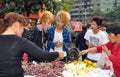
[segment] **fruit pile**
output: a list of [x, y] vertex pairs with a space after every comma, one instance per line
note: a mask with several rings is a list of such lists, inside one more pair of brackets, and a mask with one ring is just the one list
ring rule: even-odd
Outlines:
[[103, 70], [99, 68], [96, 68], [96, 63], [90, 61], [85, 59], [84, 61], [74, 61], [69, 63], [65, 63], [61, 61], [57, 61], [47, 62], [49, 63], [44, 62], [39, 64], [27, 63], [29, 64], [23, 63], [23, 65], [22, 66], [24, 70], [24, 75], [28, 75], [36, 77], [111, 77], [111, 75], [112, 75], [110, 71], [106, 70], [109, 72], [107, 74], [106, 71]]
[[[69, 72], [71, 75], [70, 77], [77, 77], [78, 76], [78, 77], [85, 77], [89, 72], [95, 69], [95, 66], [93, 66], [93, 63], [91, 63], [90, 61], [85, 60], [85, 62], [84, 61], [75, 61], [70, 63], [71, 63], [65, 64], [64, 68], [63, 69]], [[64, 71], [63, 74], [64, 74]], [[66, 72], [65, 73], [66, 73]], [[66, 75], [66, 74], [65, 75]]]
[[91, 67], [96, 68], [96, 63], [86, 59], [83, 61], [85, 63], [87, 67]]
[[53, 62], [44, 63], [36, 64], [31, 63], [25, 64], [24, 62], [22, 66], [24, 70], [24, 75], [30, 75], [36, 77], [63, 77], [62, 73], [64, 65], [64, 62], [60, 61], [51, 61]]

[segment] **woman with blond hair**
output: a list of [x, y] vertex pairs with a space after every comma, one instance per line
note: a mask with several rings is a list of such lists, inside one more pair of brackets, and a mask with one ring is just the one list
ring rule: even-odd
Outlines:
[[70, 21], [70, 14], [68, 12], [61, 10], [63, 11], [59, 11], [56, 16], [56, 25], [50, 27], [47, 32], [48, 36], [48, 45], [47, 45], [49, 53], [50, 52], [57, 52], [61, 50], [63, 50], [65, 53], [66, 54], [64, 59], [62, 60], [65, 61], [69, 55], [68, 48], [71, 42], [71, 35], [70, 31], [66, 28], [67, 23]]

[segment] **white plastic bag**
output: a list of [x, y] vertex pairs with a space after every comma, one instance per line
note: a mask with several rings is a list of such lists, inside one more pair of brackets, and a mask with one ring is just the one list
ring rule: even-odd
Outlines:
[[103, 52], [102, 53], [100, 58], [97, 62], [97, 67], [100, 68], [109, 70], [113, 71], [112, 63], [109, 59], [107, 55]]

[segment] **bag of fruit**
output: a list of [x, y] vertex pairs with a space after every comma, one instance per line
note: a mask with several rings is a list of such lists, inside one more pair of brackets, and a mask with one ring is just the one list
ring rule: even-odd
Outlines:
[[100, 68], [109, 70], [113, 71], [112, 63], [111, 62], [107, 56], [103, 51], [100, 58], [97, 62], [97, 67]]

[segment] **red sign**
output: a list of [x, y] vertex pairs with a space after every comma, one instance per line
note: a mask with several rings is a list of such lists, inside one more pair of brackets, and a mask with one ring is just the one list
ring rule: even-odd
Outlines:
[[71, 26], [75, 26], [74, 31], [82, 31], [82, 23], [79, 21], [71, 21]]
[[31, 19], [39, 19], [39, 16], [37, 12], [36, 14], [30, 13], [28, 17], [27, 15], [24, 11], [24, 13], [20, 13], [25, 17]]

